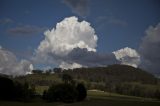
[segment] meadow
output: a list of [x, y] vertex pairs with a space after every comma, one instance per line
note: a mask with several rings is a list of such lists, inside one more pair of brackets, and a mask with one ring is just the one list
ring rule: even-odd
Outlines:
[[0, 101], [0, 106], [160, 106], [160, 101], [159, 101], [155, 99], [145, 98], [130, 96], [121, 95], [117, 94], [104, 92], [100, 91], [92, 90], [94, 91], [88, 91], [88, 95], [85, 101], [73, 103], [69, 104], [56, 102], [50, 103], [48, 103], [39, 98], [35, 98], [33, 101], [29, 102], [20, 102], [4, 101]]

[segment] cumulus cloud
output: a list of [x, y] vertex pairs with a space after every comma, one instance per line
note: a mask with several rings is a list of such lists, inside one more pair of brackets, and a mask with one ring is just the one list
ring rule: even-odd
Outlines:
[[63, 4], [64, 3], [73, 10], [72, 11], [72, 12], [78, 14], [79, 16], [86, 17], [88, 15], [89, 11], [89, 0], [63, 0]]
[[33, 35], [44, 31], [45, 30], [47, 29], [45, 27], [41, 27], [30, 25], [25, 25], [23, 26], [19, 26], [12, 28], [8, 29], [7, 32], [8, 34], [15, 35]]
[[160, 52], [160, 22], [158, 25], [154, 27], [152, 26], [149, 27], [146, 31], [146, 35], [142, 40], [142, 42], [139, 49], [140, 54], [142, 58], [142, 60], [141, 67], [155, 74], [160, 74], [160, 54], [159, 56]]
[[33, 66], [29, 61], [25, 60], [22, 60], [19, 62], [16, 57], [13, 53], [9, 51], [4, 49], [1, 47], [0, 50], [0, 73], [10, 75], [16, 76], [19, 75], [24, 75], [28, 73], [31, 73], [32, 68], [33, 70]]
[[91, 24], [85, 21], [79, 22], [78, 23], [78, 19], [75, 17], [68, 17], [70, 18], [65, 18], [64, 20], [57, 24], [55, 30], [54, 27], [51, 31], [49, 30], [45, 31], [45, 38], [40, 44], [37, 50], [38, 53], [50, 53], [61, 56], [65, 56], [66, 55], [70, 52], [75, 48], [87, 48], [88, 51], [96, 51], [97, 41], [97, 34], [96, 36], [94, 29], [89, 25]]
[[121, 49], [114, 52], [113, 52], [115, 55], [117, 60], [121, 61], [121, 64], [129, 65], [134, 67], [138, 67], [138, 66], [140, 63], [140, 56], [136, 50], [126, 47], [126, 48]]
[[105, 66], [109, 64], [117, 63], [117, 61], [113, 53], [107, 54], [100, 54], [96, 52], [97, 41], [98, 39], [96, 33], [95, 35], [95, 31], [88, 22], [84, 21], [79, 22], [77, 18], [75, 17], [68, 17], [70, 18], [66, 18], [57, 24], [55, 29], [53, 28], [52, 30], [48, 30], [44, 33], [45, 35], [45, 39], [42, 41], [41, 42], [38, 48], [37, 48], [35, 57], [32, 59], [36, 62], [42, 61], [42, 59], [44, 63], [55, 64], [61, 67], [62, 68], [72, 68], [81, 67], [83, 66], [88, 67]]

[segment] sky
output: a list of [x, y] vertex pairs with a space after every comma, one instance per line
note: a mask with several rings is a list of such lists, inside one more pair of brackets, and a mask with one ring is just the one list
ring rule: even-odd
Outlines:
[[[160, 56], [158, 56], [160, 52], [160, 0], [0, 0], [0, 55], [1, 59], [0, 64], [0, 73], [12, 74], [15, 73], [22, 74], [27, 72], [28, 68], [55, 68], [53, 67], [70, 68], [85, 67], [102, 66], [119, 63], [142, 68], [154, 74], [160, 74]], [[6, 71], [13, 67], [17, 67], [14, 72]], [[20, 70], [26, 70], [20, 73], [19, 73]], [[14, 60], [16, 62], [9, 62]], [[22, 64], [21, 68], [18, 67]], [[10, 67], [7, 67], [9, 63]]]

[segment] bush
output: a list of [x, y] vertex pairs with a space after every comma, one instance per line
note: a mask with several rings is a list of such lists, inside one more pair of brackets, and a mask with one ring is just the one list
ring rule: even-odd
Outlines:
[[43, 99], [48, 101], [51, 102], [60, 102], [71, 103], [77, 101], [81, 101], [85, 99], [87, 95], [87, 91], [84, 85], [80, 83], [79, 83], [76, 88], [74, 85], [65, 83], [61, 83], [63, 84], [59, 84], [50, 86], [48, 90], [46, 92], [46, 89], [43, 93], [42, 99], [43, 97]]
[[28, 101], [32, 99], [35, 95], [35, 88], [33, 87], [30, 88], [28, 83], [26, 81], [24, 84], [18, 83], [20, 82], [15, 82], [14, 85], [14, 98], [15, 100], [24, 101]]
[[4, 77], [1, 77], [0, 75], [0, 85], [1, 83], [0, 88], [0, 100], [10, 100], [14, 98], [14, 85], [13, 81], [8, 78]]
[[87, 91], [84, 85], [80, 83], [79, 83], [76, 88], [78, 92], [78, 94], [77, 101], [81, 101], [85, 99], [87, 95]]
[[45, 90], [44, 93], [43, 98], [50, 102], [59, 101], [65, 102], [68, 103], [75, 102], [77, 98], [78, 94], [77, 90], [76, 89], [73, 85], [64, 83], [64, 84], [53, 85], [50, 87], [49, 88], [47, 92], [47, 94]]
[[46, 89], [43, 93], [43, 94], [42, 98], [50, 102], [57, 102], [57, 101], [69, 103], [77, 101], [81, 101], [85, 99], [87, 95], [87, 93], [86, 89], [83, 84], [79, 83], [76, 88], [75, 84], [76, 84], [72, 77], [71, 76], [67, 74], [63, 74], [62, 77], [63, 83], [55, 85], [50, 86], [47, 92]]
[[10, 79], [6, 77], [1, 77], [0, 75], [0, 85], [1, 83], [0, 88], [0, 100], [13, 100], [26, 101], [30, 100], [35, 94], [35, 90], [34, 87], [29, 88], [29, 87], [28, 83], [26, 83], [22, 84], [18, 82], [14, 82]]

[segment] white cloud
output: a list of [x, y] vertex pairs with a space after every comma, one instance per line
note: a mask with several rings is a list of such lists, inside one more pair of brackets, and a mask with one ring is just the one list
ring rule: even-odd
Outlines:
[[[79, 22], [77, 17], [73, 17], [66, 18], [57, 24], [55, 29], [45, 31], [45, 39], [41, 41], [41, 42], [38, 48], [37, 48], [35, 57], [32, 59], [38, 62], [39, 61], [47, 62], [48, 63], [60, 65], [62, 61], [64, 61], [65, 56], [67, 56], [73, 49], [77, 48], [84, 49], [84, 47], [88, 51], [96, 52], [97, 41], [98, 39], [94, 29], [90, 26], [90, 23], [83, 21]], [[61, 66], [63, 66], [62, 64]]]
[[6, 50], [1, 47], [0, 50], [0, 73], [10, 75], [16, 76], [19, 75], [24, 75], [28, 72], [30, 72], [33, 68], [32, 64], [28, 61], [26, 60], [22, 60], [19, 62], [16, 57], [12, 52]]
[[70, 64], [65, 62], [62, 62], [59, 67], [64, 69], [68, 69], [81, 68], [82, 66], [82, 65], [75, 63]]
[[121, 64], [130, 65], [130, 66], [137, 67], [140, 63], [140, 56], [137, 52], [136, 50], [126, 47], [126, 48], [121, 49], [114, 52], [113, 52], [115, 55], [117, 60], [121, 61]]
[[41, 42], [39, 48], [38, 46], [37, 52], [49, 52], [53, 53], [57, 55], [63, 56], [66, 55], [75, 48], [87, 48], [89, 52], [90, 51], [96, 51], [97, 41], [97, 37], [94, 30], [90, 25], [89, 23], [85, 21], [79, 22], [78, 23], [78, 19], [75, 17], [68, 17], [70, 18], [66, 18], [59, 23], [57, 23], [55, 30], [54, 28], [50, 31], [51, 30], [47, 30], [44, 34], [45, 34], [45, 39]]
[[160, 52], [160, 22], [158, 25], [154, 27], [152, 26], [149, 27], [146, 31], [146, 36], [142, 39], [142, 43], [140, 45], [139, 51], [142, 58], [142, 60], [141, 67], [147, 70], [152, 73], [156, 74], [160, 74], [160, 70], [159, 72], [160, 66], [160, 54], [159, 56]]

